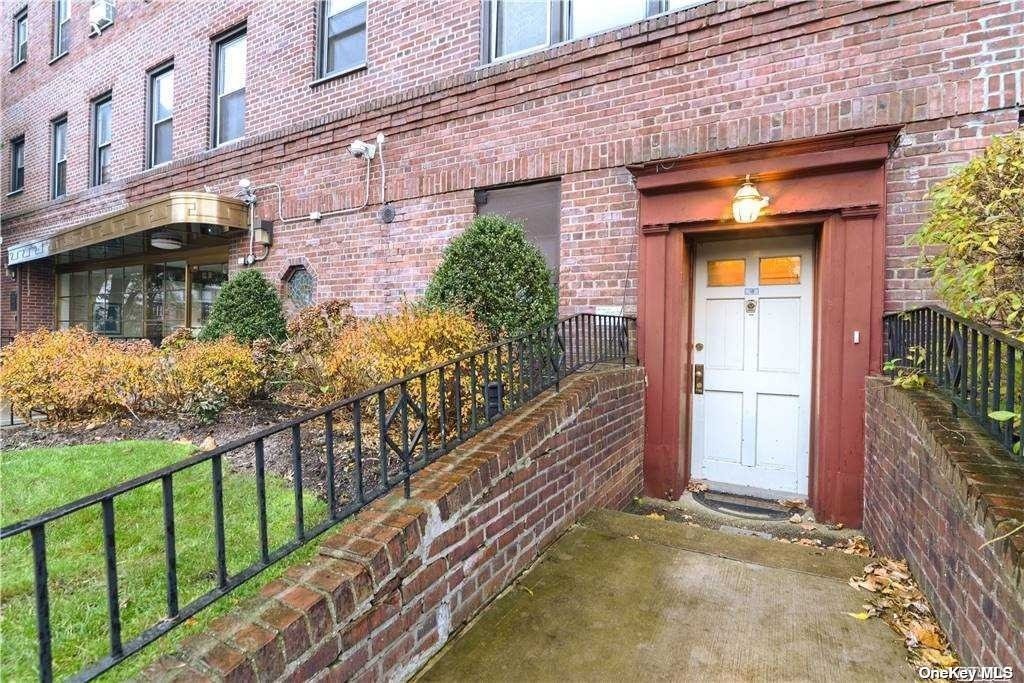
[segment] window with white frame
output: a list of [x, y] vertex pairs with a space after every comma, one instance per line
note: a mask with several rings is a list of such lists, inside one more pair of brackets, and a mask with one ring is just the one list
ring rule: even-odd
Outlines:
[[109, 178], [110, 156], [110, 151], [112, 136], [112, 124], [111, 120], [112, 96], [108, 94], [94, 101], [93, 106], [92, 129], [93, 137], [91, 154], [92, 158], [91, 185], [95, 186], [108, 182]]
[[66, 183], [67, 177], [67, 117], [52, 122], [52, 139], [51, 148], [52, 152], [51, 165], [51, 198], [55, 199], [64, 196], [67, 191]]
[[214, 118], [214, 147], [239, 138], [244, 134], [246, 104], [245, 100], [246, 78], [246, 33], [243, 28], [216, 42], [216, 56]]
[[68, 52], [70, 43], [70, 15], [69, 6], [70, 0], [54, 0], [53, 7], [53, 42], [52, 55], [54, 59]]
[[14, 15], [13, 24], [12, 59], [12, 66], [16, 66], [26, 61], [27, 57], [28, 38], [27, 33], [27, 18], [28, 8], [27, 6]]
[[151, 167], [171, 161], [173, 154], [173, 112], [174, 108], [173, 65], [167, 65], [151, 73], [149, 77], [148, 146], [147, 165]]
[[487, 61], [501, 60], [542, 49], [548, 46], [624, 26], [650, 16], [704, 4], [709, 0], [486, 0], [484, 4], [484, 56]]
[[348, 72], [366, 65], [366, 0], [326, 0], [321, 3], [321, 11], [319, 55], [319, 77], [323, 78]]
[[13, 193], [22, 191], [24, 185], [25, 163], [25, 140], [24, 136], [20, 136], [11, 140], [10, 145], [11, 151], [9, 192]]

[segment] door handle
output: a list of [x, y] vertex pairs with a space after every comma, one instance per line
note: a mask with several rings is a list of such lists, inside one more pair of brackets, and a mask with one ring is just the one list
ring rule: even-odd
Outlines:
[[704, 394], [704, 364], [694, 364], [694, 376], [693, 380], [694, 394]]

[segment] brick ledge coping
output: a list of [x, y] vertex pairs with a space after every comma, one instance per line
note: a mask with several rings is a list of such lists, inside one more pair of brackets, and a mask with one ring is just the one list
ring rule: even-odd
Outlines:
[[[540, 448], [594, 405], [602, 391], [643, 381], [643, 368], [602, 366], [565, 379], [559, 392], [547, 390], [527, 406], [507, 416], [488, 431], [474, 437], [414, 475], [410, 500], [403, 499], [400, 489], [377, 500], [321, 538], [319, 552], [307, 564], [290, 567], [282, 577], [265, 585], [258, 596], [245, 600], [226, 615], [214, 620], [207, 631], [184, 639], [176, 654], [165, 655], [150, 665], [134, 680], [244, 680], [309, 679], [373, 630], [375, 597], [408, 590], [413, 595], [440, 576], [421, 576], [429, 567], [431, 543], [468, 516], [471, 506], [503, 478], [525, 469], [549, 450]], [[433, 653], [414, 655], [402, 669], [411, 676]]]
[[[962, 505], [971, 514], [983, 537], [989, 540], [1005, 534], [1024, 522], [1024, 464], [1013, 461], [999, 445], [968, 418], [952, 416], [950, 401], [935, 390], [907, 390], [895, 388], [886, 377], [868, 377], [866, 385], [866, 400], [872, 401], [871, 393], [892, 391], [893, 401], [913, 422], [920, 424], [920, 435], [928, 453], [939, 468], [937, 473], [949, 479]], [[989, 546], [999, 559], [1003, 571], [1017, 589], [1017, 599], [1024, 605], [1024, 531]]]

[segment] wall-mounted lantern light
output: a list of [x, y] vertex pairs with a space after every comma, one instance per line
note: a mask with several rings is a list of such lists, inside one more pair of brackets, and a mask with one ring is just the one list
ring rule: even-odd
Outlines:
[[751, 223], [757, 220], [762, 209], [769, 205], [769, 197], [761, 195], [752, 182], [748, 173], [744, 182], [737, 192], [732, 203], [733, 218], [739, 223]]

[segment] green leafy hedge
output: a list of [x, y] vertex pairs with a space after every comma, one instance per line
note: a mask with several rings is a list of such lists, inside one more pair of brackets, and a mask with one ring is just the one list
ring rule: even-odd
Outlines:
[[1003, 328], [1011, 334], [1024, 338], [1024, 129], [995, 139], [983, 154], [975, 158], [954, 175], [934, 187], [929, 195], [933, 202], [931, 216], [914, 237], [911, 242], [922, 246], [921, 264], [932, 270], [936, 290], [952, 310], [964, 316]]
[[428, 286], [425, 297], [428, 304], [467, 309], [495, 336], [512, 336], [554, 322], [557, 316], [558, 298], [551, 269], [547, 266], [539, 249], [528, 241], [522, 224], [504, 216], [484, 215], [477, 217], [466, 231], [451, 242], [445, 251], [441, 263]]

